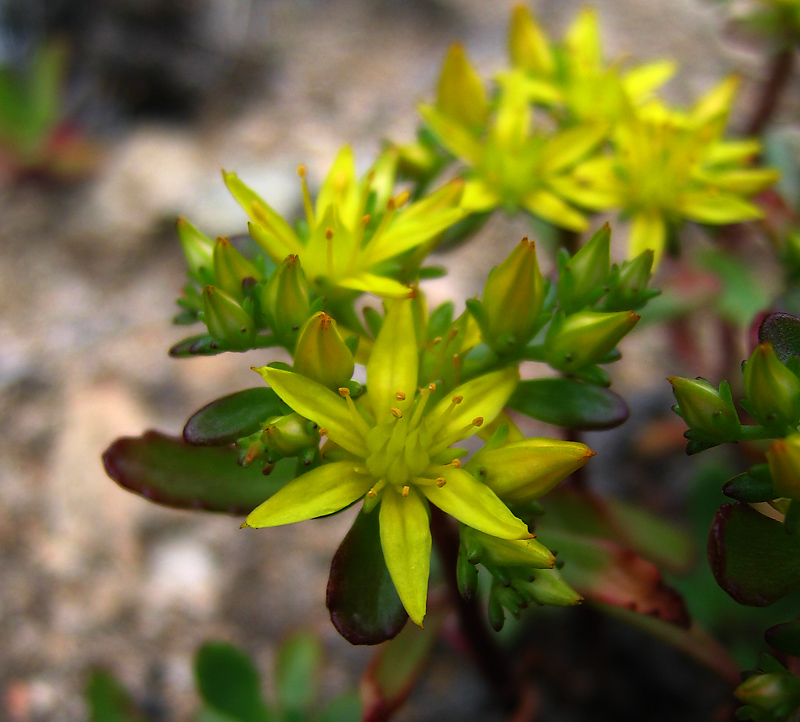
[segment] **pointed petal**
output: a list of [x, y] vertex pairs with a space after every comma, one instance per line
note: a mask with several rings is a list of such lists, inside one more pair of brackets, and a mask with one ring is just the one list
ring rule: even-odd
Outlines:
[[596, 9], [589, 7], [585, 7], [578, 14], [567, 30], [563, 41], [568, 51], [570, 60], [577, 61], [583, 69], [589, 69], [600, 68], [602, 61], [602, 54], [599, 24]]
[[406, 218], [404, 214], [399, 214], [389, 226], [386, 231], [371, 240], [367, 248], [365, 263], [371, 265], [387, 260], [416, 247], [438, 235], [465, 216], [467, 212], [461, 208], [451, 208], [419, 218]]
[[297, 373], [272, 368], [266, 366], [255, 369], [276, 392], [280, 398], [300, 415], [313, 421], [321, 428], [327, 429], [327, 436], [341, 447], [363, 458], [368, 454], [363, 440], [355, 428], [346, 403], [342, 398], [322, 385]]
[[430, 127], [444, 147], [452, 153], [472, 166], [476, 165], [482, 154], [481, 144], [470, 132], [457, 122], [446, 116], [432, 107], [423, 105], [419, 107], [419, 112], [423, 119]]
[[478, 481], [465, 470], [447, 466], [443, 473], [446, 483], [442, 488], [435, 485], [418, 487], [431, 503], [463, 523], [486, 534], [503, 539], [529, 539], [533, 538], [525, 523], [518, 519], [498, 497], [484, 484]]
[[634, 258], [648, 249], [654, 251], [653, 270], [657, 267], [664, 252], [666, 241], [666, 224], [663, 215], [656, 210], [638, 212], [633, 218], [630, 232], [628, 258]]
[[740, 83], [740, 79], [736, 76], [732, 75], [721, 81], [707, 93], [698, 100], [691, 112], [690, 117], [692, 123], [697, 127], [709, 124], [721, 119], [727, 118]]
[[589, 127], [579, 126], [555, 134], [547, 141], [541, 152], [541, 175], [549, 175], [563, 170], [575, 164], [601, 143], [608, 133], [608, 128], [604, 126]]
[[480, 132], [487, 119], [489, 108], [482, 80], [470, 62], [462, 46], [454, 43], [450, 48], [444, 61], [438, 83], [436, 107], [440, 112], [472, 131]]
[[353, 227], [354, 223], [361, 219], [356, 218], [359, 208], [359, 189], [353, 152], [351, 146], [343, 146], [337, 155], [321, 187], [316, 201], [315, 218], [321, 218], [329, 206], [337, 206], [339, 214], [348, 227]]
[[765, 214], [759, 207], [731, 193], [704, 191], [683, 193], [679, 203], [679, 208], [683, 215], [694, 221], [713, 225], [735, 223], [762, 218]]
[[342, 461], [323, 465], [293, 480], [248, 515], [245, 525], [255, 528], [270, 527], [289, 524], [335, 513], [348, 506], [363, 496], [375, 482], [369, 475], [355, 473], [353, 461]]
[[676, 64], [672, 61], [661, 61], [644, 65], [633, 69], [626, 73], [622, 80], [623, 85], [626, 91], [633, 100], [640, 100], [665, 83], [673, 76], [676, 70]]
[[421, 626], [426, 612], [427, 593], [431, 551], [430, 524], [427, 509], [424, 502], [413, 486], [404, 498], [391, 487], [386, 487], [380, 506], [380, 538], [385, 561], [395, 587], [402, 602], [412, 621]]
[[492, 209], [496, 207], [500, 204], [501, 200], [499, 196], [496, 192], [480, 179], [467, 180], [461, 202], [461, 206], [468, 211], [474, 213], [484, 212]]
[[347, 277], [337, 281], [337, 286], [353, 290], [371, 293], [382, 298], [409, 298], [412, 292], [410, 288], [393, 279], [369, 273], [361, 273], [357, 275]]
[[299, 243], [287, 243], [279, 237], [267, 231], [260, 225], [254, 222], [248, 222], [248, 228], [250, 235], [278, 266], [289, 255], [300, 255], [302, 252], [302, 248]]
[[539, 189], [522, 198], [520, 204], [530, 212], [559, 227], [580, 232], [586, 230], [588, 222], [583, 215], [549, 190]]
[[724, 191], [729, 191], [735, 194], [749, 196], [761, 192], [779, 180], [780, 174], [777, 170], [769, 168], [726, 168], [702, 171], [695, 173], [694, 177], [712, 188]]
[[744, 139], [740, 140], [733, 140], [719, 141], [711, 146], [704, 158], [705, 162], [709, 165], [723, 165], [741, 163], [752, 158], [761, 152], [762, 148], [761, 142], [755, 139]]
[[555, 70], [555, 61], [547, 37], [529, 10], [525, 5], [519, 4], [513, 8], [509, 30], [508, 41], [508, 49], [512, 65], [534, 73], [547, 76]]
[[[392, 407], [403, 410], [413, 403], [416, 392], [418, 368], [418, 349], [413, 320], [412, 305], [411, 300], [401, 300], [396, 302], [389, 308], [367, 364], [367, 386], [375, 420], [380, 424]], [[398, 392], [405, 398], [398, 399]]]
[[[475, 432], [478, 428], [471, 425], [478, 416], [483, 420], [482, 424], [489, 424], [500, 413], [513, 392], [519, 380], [519, 371], [515, 365], [502, 370], [483, 375], [463, 384], [442, 400], [426, 416], [430, 428], [435, 428], [439, 420], [443, 421], [441, 428], [436, 430], [434, 443], [452, 438], [452, 443]], [[451, 410], [451, 401], [453, 397], [461, 397], [462, 401]]]
[[619, 195], [615, 190], [598, 187], [594, 187], [591, 183], [579, 181], [574, 175], [563, 175], [549, 179], [548, 185], [560, 196], [577, 205], [590, 210], [598, 211], [611, 209], [620, 205]]

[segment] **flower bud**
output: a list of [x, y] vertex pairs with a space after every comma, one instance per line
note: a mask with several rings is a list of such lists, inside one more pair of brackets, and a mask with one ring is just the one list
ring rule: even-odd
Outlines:
[[203, 268], [210, 273], [213, 267], [213, 252], [214, 244], [211, 238], [202, 233], [193, 225], [184, 218], [179, 218], [177, 222], [177, 228], [183, 251], [191, 274], [199, 277]]
[[296, 455], [303, 449], [310, 447], [317, 447], [319, 443], [319, 434], [312, 431], [311, 426], [312, 422], [296, 413], [274, 418], [264, 429], [262, 439], [266, 447], [283, 457]]
[[473, 131], [479, 132], [485, 123], [488, 115], [488, 105], [483, 84], [479, 76], [470, 63], [462, 46], [456, 44], [451, 46], [443, 64], [437, 90], [436, 108], [444, 115]]
[[261, 299], [262, 309], [269, 327], [278, 338], [292, 348], [301, 328], [309, 318], [310, 307], [309, 290], [298, 256], [289, 254], [272, 274], [263, 288]]
[[354, 359], [352, 353], [339, 333], [335, 322], [327, 313], [321, 312], [311, 317], [302, 328], [296, 345], [294, 357], [294, 371], [314, 380], [331, 389], [342, 387], [352, 376], [354, 369]]
[[800, 500], [800, 434], [794, 433], [784, 439], [779, 439], [773, 442], [766, 454], [773, 487], [776, 496], [792, 499], [796, 501]]
[[508, 47], [512, 65], [534, 73], [538, 75], [549, 75], [555, 69], [554, 60], [546, 37], [525, 5], [519, 4], [513, 7], [509, 32]]
[[490, 272], [484, 288], [482, 302], [484, 321], [482, 330], [486, 337], [486, 341], [491, 345], [497, 342], [501, 337], [510, 335], [514, 337], [518, 345], [522, 345], [528, 341], [533, 334], [544, 300], [544, 281], [536, 259], [535, 244], [524, 238], [505, 260]]
[[610, 241], [611, 231], [607, 222], [566, 264], [559, 274], [558, 293], [558, 301], [561, 308], [568, 314], [595, 303], [605, 292], [610, 270]]
[[523, 503], [538, 499], [575, 471], [585, 465], [595, 453], [583, 443], [544, 438], [532, 438], [513, 442], [495, 449], [479, 452], [475, 459], [477, 468], [473, 470], [474, 475], [481, 480], [502, 499], [508, 502]]
[[638, 308], [649, 299], [658, 294], [658, 290], [648, 289], [654, 260], [654, 253], [652, 249], [647, 249], [632, 259], [625, 261], [615, 274], [612, 274], [611, 288], [603, 303], [604, 309], [608, 311], [618, 311]]
[[719, 443], [737, 441], [741, 433], [741, 424], [727, 384], [718, 390], [710, 383], [704, 379], [691, 379], [671, 376], [668, 380], [672, 386], [677, 405], [674, 409], [684, 420], [690, 429], [701, 433], [707, 440]]
[[536, 571], [532, 582], [519, 582], [515, 584], [520, 593], [541, 605], [570, 606], [578, 604], [582, 601], [582, 597], [564, 580], [557, 569], [544, 569]]
[[213, 268], [215, 285], [236, 299], [241, 300], [244, 296], [242, 288], [242, 283], [245, 278], [252, 278], [257, 281], [261, 279], [261, 274], [253, 263], [249, 261], [231, 245], [227, 238], [220, 237], [214, 246], [213, 255]]
[[535, 539], [523, 540], [505, 540], [485, 534], [469, 527], [463, 526], [461, 532], [461, 537], [467, 549], [480, 548], [480, 562], [502, 567], [519, 566], [540, 569], [548, 569], [554, 566], [555, 558], [550, 550]]
[[[782, 673], [778, 672], [763, 674], [754, 674], [744, 681], [734, 692], [735, 696], [743, 703], [763, 710], [771, 711], [783, 708], [790, 712], [800, 703], [800, 683], [795, 676], [787, 672]], [[775, 716], [775, 719], [787, 719], [785, 715]]]
[[203, 295], [203, 303], [204, 321], [210, 335], [216, 339], [224, 342], [236, 349], [243, 349], [250, 348], [255, 338], [255, 328], [253, 320], [247, 312], [238, 304], [236, 300], [223, 291], [210, 285], [204, 288]]
[[640, 316], [630, 311], [607, 313], [588, 311], [581, 311], [569, 316], [557, 315], [552, 322], [545, 341], [545, 359], [552, 367], [564, 372], [570, 373], [597, 362], [614, 349], [622, 338], [636, 325]]
[[770, 342], [758, 345], [744, 367], [743, 379], [747, 400], [747, 409], [759, 423], [771, 429], [782, 431], [787, 427], [795, 427], [800, 419], [800, 379], [779, 361]]

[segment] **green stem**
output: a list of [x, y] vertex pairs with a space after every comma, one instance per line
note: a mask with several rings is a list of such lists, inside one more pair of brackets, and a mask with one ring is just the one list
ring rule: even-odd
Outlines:
[[752, 441], [776, 438], [775, 434], [764, 427], [760, 425], [742, 425], [739, 441]]

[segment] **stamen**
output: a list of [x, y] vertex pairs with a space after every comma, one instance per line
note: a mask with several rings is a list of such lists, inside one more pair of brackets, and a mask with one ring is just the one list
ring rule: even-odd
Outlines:
[[451, 461], [450, 464], [451, 465], [455, 468], [460, 468], [462, 467], [462, 463], [460, 459], [456, 458]]
[[327, 228], [325, 234], [327, 242], [327, 258], [328, 272], [331, 277], [335, 276], [334, 275], [333, 248], [332, 240], [334, 235], [332, 228]]
[[325, 436], [327, 436], [329, 430], [325, 427], [321, 427], [318, 429], [318, 433], [320, 437]]
[[350, 397], [350, 391], [348, 388], [344, 387], [339, 387], [338, 391], [341, 397]]
[[446, 480], [444, 477], [440, 477], [436, 479], [436, 483], [439, 488], [441, 488], [446, 484]]
[[298, 175], [301, 180], [301, 186], [303, 198], [303, 202], [307, 220], [310, 230], [314, 229], [315, 222], [313, 208], [307, 183], [306, 176], [306, 168], [304, 165], [300, 165], [297, 170]]
[[396, 203], [394, 199], [390, 198], [387, 202], [387, 209], [374, 232], [368, 242], [367, 246], [371, 245], [375, 239], [379, 238], [389, 224], [396, 210]]
[[395, 418], [399, 419], [403, 416], [402, 412], [399, 408], [393, 407], [390, 410]]
[[456, 405], [457, 405], [463, 402], [463, 396], [459, 395], [456, 395], [452, 397], [452, 403]]
[[472, 424], [477, 427], [479, 427], [483, 425], [484, 421], [483, 417], [475, 417], [477, 418], [473, 419]]
[[410, 430], [416, 428], [420, 421], [430, 395], [435, 389], [435, 384], [431, 383], [426, 389], [421, 389], [420, 394], [415, 406], [409, 426]]
[[396, 207], [400, 208], [407, 203], [409, 199], [411, 194], [408, 190], [404, 190], [395, 197], [394, 202]]
[[367, 497], [372, 498], [373, 498], [378, 495], [376, 491], [373, 486], [367, 493]]
[[405, 485], [402, 489], [402, 495], [404, 498], [409, 496], [410, 489], [409, 485]]
[[397, 391], [395, 394], [396, 399], [400, 401], [404, 401], [406, 398], [406, 394], [401, 391]]

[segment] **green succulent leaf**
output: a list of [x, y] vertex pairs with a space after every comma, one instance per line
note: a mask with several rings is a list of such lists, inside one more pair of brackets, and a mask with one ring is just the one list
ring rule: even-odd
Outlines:
[[145, 718], [136, 707], [128, 692], [111, 673], [103, 669], [97, 669], [92, 671], [85, 690], [85, 697], [89, 712], [89, 722], [144, 722]]
[[247, 514], [281, 488], [294, 477], [296, 462], [292, 460], [281, 460], [268, 476], [255, 464], [245, 468], [237, 465], [238, 453], [233, 447], [208, 447], [190, 446], [180, 439], [150, 431], [139, 437], [127, 437], [116, 440], [102, 455], [107, 474], [124, 488], [153, 502], [177, 508], [223, 512], [235, 515]]
[[765, 634], [765, 638], [768, 644], [779, 651], [796, 657], [800, 657], [800, 618], [795, 620], [784, 622], [776, 625], [766, 630]]
[[578, 430], [600, 430], [613, 428], [620, 425], [628, 418], [629, 410], [623, 398], [608, 389], [567, 378], [548, 378], [529, 380], [520, 382], [508, 403], [509, 407], [538, 420], [561, 427]]
[[396, 636], [404, 626], [408, 617], [392, 582], [381, 548], [379, 528], [379, 515], [375, 512], [368, 514], [360, 512], [333, 558], [327, 590], [326, 604], [330, 612], [333, 625], [351, 644], [378, 644]]
[[215, 446], [231, 444], [241, 437], [248, 436], [258, 431], [261, 424], [270, 417], [283, 414], [283, 405], [276, 393], [271, 388], [258, 387], [238, 392], [215, 400], [195, 412], [186, 423], [183, 432], [183, 440], [192, 445]]
[[755, 477], [746, 471], [728, 480], [724, 485], [722, 490], [725, 495], [738, 501], [749, 503], [765, 502], [776, 498], [776, 493], [773, 488], [768, 475]]
[[322, 650], [320, 642], [312, 633], [299, 633], [285, 642], [278, 651], [275, 672], [275, 681], [278, 706], [284, 714], [292, 719], [301, 718], [312, 709], [317, 693], [318, 676], [322, 661]]
[[792, 357], [800, 357], [800, 318], [786, 313], [773, 313], [766, 316], [762, 321], [759, 327], [758, 334], [759, 343], [770, 342], [781, 363], [785, 363]]
[[715, 578], [720, 587], [739, 603], [751, 606], [767, 606], [793, 591], [800, 589], [800, 537], [787, 534], [783, 524], [762, 514], [745, 504], [738, 502], [722, 505], [715, 516], [710, 529], [707, 548], [709, 563]]

